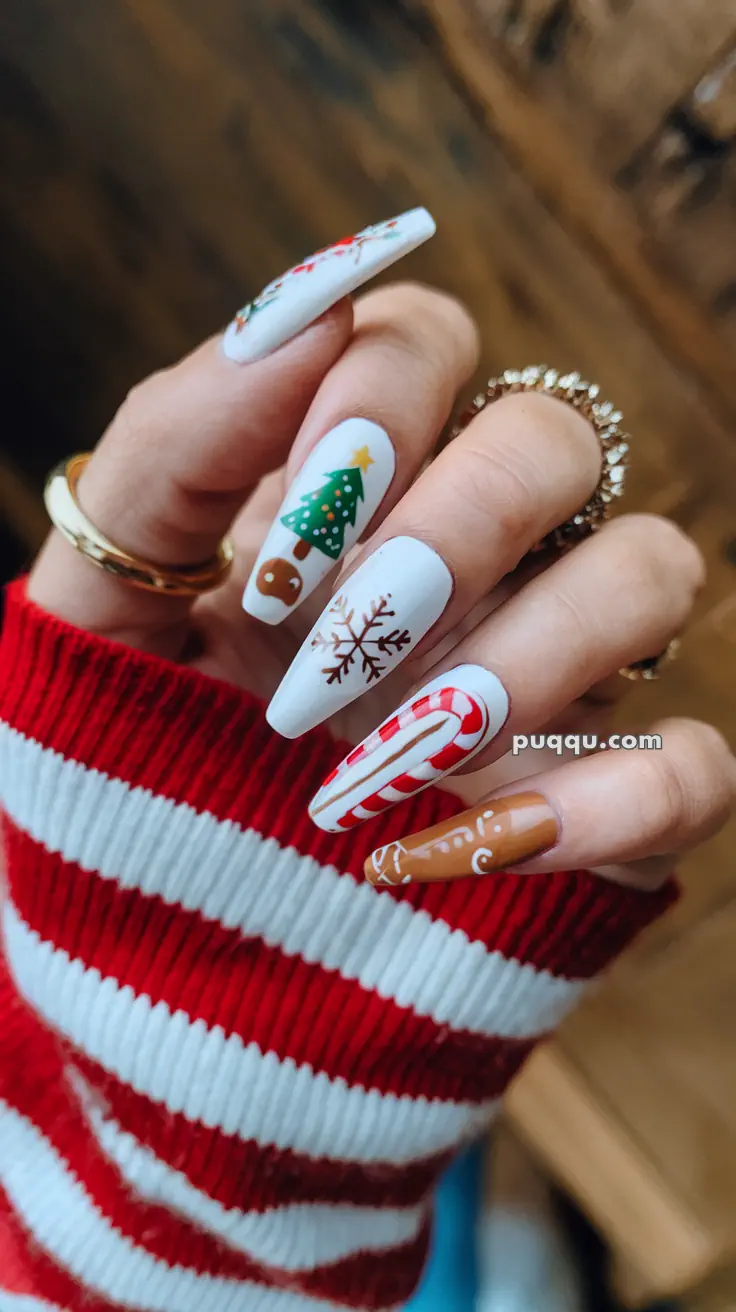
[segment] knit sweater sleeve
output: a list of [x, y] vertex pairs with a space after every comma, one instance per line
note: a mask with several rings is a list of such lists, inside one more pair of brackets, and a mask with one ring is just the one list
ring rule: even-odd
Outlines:
[[317, 1312], [332, 1307], [387, 1309], [402, 1306], [417, 1283], [427, 1248], [433, 1182], [458, 1148], [491, 1124], [505, 1087], [537, 1041], [550, 1032], [604, 968], [675, 896], [674, 886], [646, 896], [579, 871], [521, 878], [507, 872], [471, 881], [377, 891], [362, 879], [363, 862], [372, 847], [456, 812], [457, 802], [432, 788], [350, 835], [327, 835], [311, 825], [306, 803], [345, 749], [320, 730], [289, 743], [272, 734], [254, 697], [188, 669], [74, 629], [34, 607], [20, 582], [9, 589], [0, 652], [0, 782], [5, 862], [0, 1069], [0, 1303], [4, 1309], [171, 1312]]

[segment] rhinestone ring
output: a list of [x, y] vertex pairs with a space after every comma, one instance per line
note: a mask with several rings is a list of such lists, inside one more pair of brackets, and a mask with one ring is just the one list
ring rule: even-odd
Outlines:
[[476, 397], [452, 430], [451, 438], [460, 433], [483, 408], [505, 396], [525, 391], [533, 391], [546, 394], [566, 402], [583, 415], [594, 428], [601, 447], [602, 465], [598, 484], [590, 499], [576, 514], [545, 536], [533, 550], [553, 548], [565, 552], [582, 539], [599, 529], [609, 517], [614, 499], [623, 495], [628, 460], [629, 435], [621, 429], [622, 414], [611, 402], [599, 400], [600, 390], [598, 384], [586, 382], [577, 371], [563, 374], [545, 365], [537, 365], [518, 370], [506, 370], [501, 377], [490, 379], [484, 391]]

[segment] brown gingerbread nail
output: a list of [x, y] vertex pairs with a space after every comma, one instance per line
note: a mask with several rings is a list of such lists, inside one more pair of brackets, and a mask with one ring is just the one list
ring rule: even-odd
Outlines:
[[366, 877], [373, 885], [399, 885], [411, 882], [435, 882], [491, 873], [530, 859], [553, 847], [558, 837], [558, 820], [547, 800], [539, 793], [529, 791], [491, 800], [425, 830], [377, 849], [367, 860], [364, 868]]

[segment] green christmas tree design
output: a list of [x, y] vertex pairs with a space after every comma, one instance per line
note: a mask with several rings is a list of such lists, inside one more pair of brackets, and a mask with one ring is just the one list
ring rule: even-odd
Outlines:
[[356, 466], [335, 470], [325, 474], [327, 481], [322, 487], [301, 497], [302, 506], [281, 517], [281, 522], [301, 539], [293, 551], [296, 559], [303, 559], [311, 547], [315, 547], [332, 560], [337, 561], [343, 550], [346, 525], [354, 526], [358, 501], [364, 497], [361, 469]]

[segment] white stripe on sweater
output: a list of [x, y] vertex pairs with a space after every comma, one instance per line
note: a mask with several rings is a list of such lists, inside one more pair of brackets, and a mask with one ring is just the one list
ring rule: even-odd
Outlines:
[[335, 1304], [243, 1280], [207, 1275], [169, 1264], [151, 1254], [112, 1227], [54, 1148], [29, 1120], [0, 1100], [0, 1179], [20, 1219], [38, 1243], [87, 1288], [119, 1303], [149, 1312], [232, 1312], [246, 1306], [249, 1312], [335, 1312]]
[[363, 1089], [271, 1053], [263, 1054], [257, 1045], [204, 1024], [147, 997], [68, 956], [66, 952], [40, 940], [7, 901], [3, 916], [8, 964], [20, 991], [45, 1019], [85, 1053], [142, 1094], [189, 1119], [248, 1140], [312, 1156], [363, 1162], [389, 1161], [397, 1165], [441, 1152], [488, 1126], [497, 1102], [478, 1104], [455, 1103]]
[[194, 911], [250, 937], [259, 935], [270, 946], [331, 970], [441, 1024], [491, 1037], [528, 1038], [552, 1029], [577, 1001], [587, 986], [508, 959], [460, 931], [374, 889], [252, 831], [96, 772], [49, 750], [0, 722], [0, 801], [14, 822], [50, 851], [107, 879]]
[[0, 1289], [0, 1312], [66, 1312], [59, 1305], [24, 1294], [18, 1294]]
[[370, 1207], [305, 1204], [284, 1206], [259, 1213], [226, 1208], [193, 1185], [182, 1172], [173, 1169], [100, 1109], [86, 1080], [72, 1068], [67, 1075], [82, 1106], [92, 1132], [103, 1152], [114, 1162], [124, 1179], [146, 1200], [165, 1205], [262, 1264], [288, 1271], [311, 1270], [359, 1253], [381, 1251], [410, 1241], [418, 1235], [426, 1215], [425, 1207], [379, 1209]]

